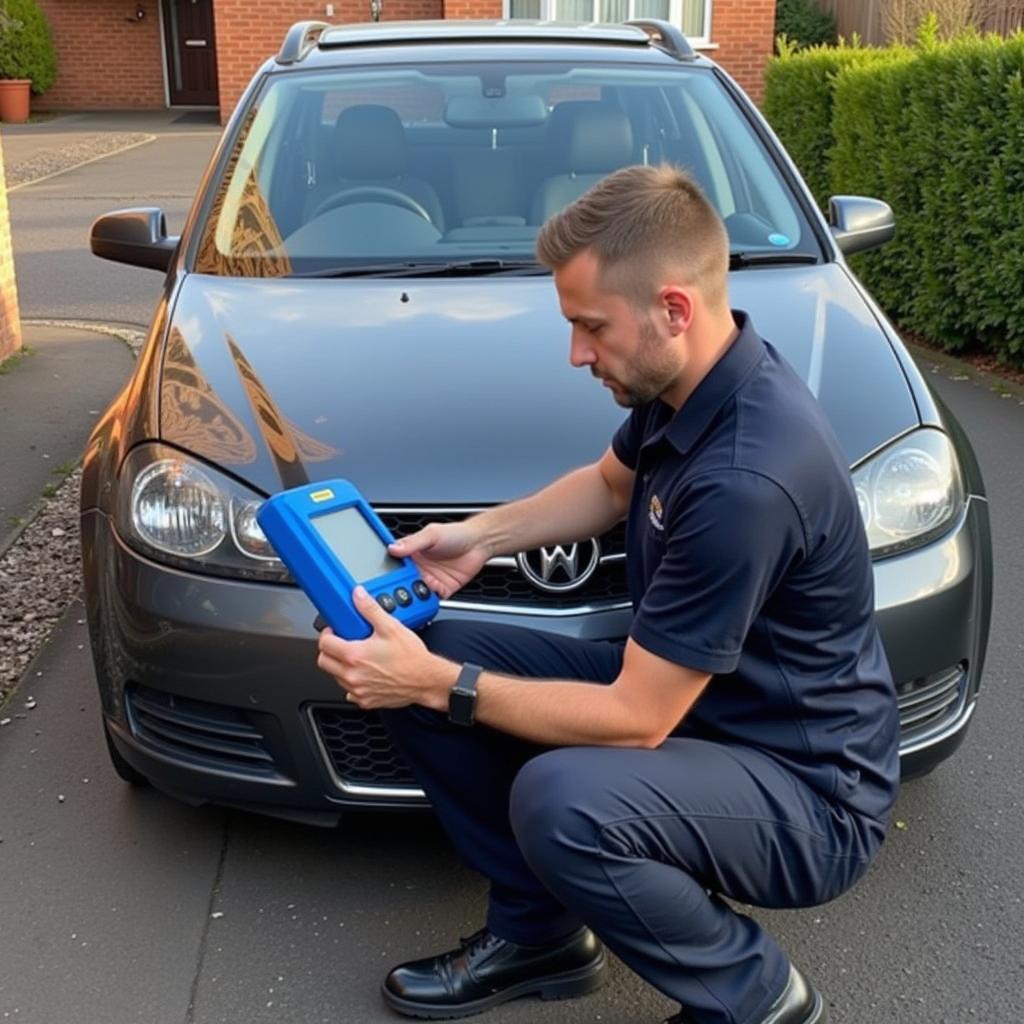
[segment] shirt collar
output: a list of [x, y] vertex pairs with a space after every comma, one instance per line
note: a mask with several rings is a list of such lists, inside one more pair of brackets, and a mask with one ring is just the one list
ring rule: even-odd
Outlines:
[[714, 416], [735, 392], [749, 373], [765, 354], [763, 341], [753, 328], [749, 315], [744, 311], [732, 310], [733, 319], [739, 331], [737, 338], [710, 369], [664, 428], [652, 437], [651, 442], [666, 437], [681, 454], [685, 454], [699, 438]]

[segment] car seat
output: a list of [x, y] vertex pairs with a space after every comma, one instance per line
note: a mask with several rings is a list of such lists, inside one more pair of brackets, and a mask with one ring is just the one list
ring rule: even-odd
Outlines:
[[[327, 199], [348, 189], [364, 187], [376, 187], [394, 190], [410, 197], [425, 208], [437, 230], [443, 230], [443, 211], [437, 192], [427, 181], [409, 174], [409, 148], [403, 125], [397, 113], [389, 107], [368, 104], [349, 107], [341, 111], [335, 122], [333, 141], [333, 160], [336, 177], [316, 190], [307, 203], [308, 217]], [[373, 196], [367, 196], [365, 202], [374, 202]]]
[[564, 172], [546, 178], [535, 191], [531, 206], [531, 223], [541, 224], [550, 216], [577, 198], [609, 173], [632, 162], [634, 149], [631, 123], [625, 111], [600, 101], [567, 101], [554, 106], [549, 121], [548, 135], [553, 147], [561, 148], [560, 162]]

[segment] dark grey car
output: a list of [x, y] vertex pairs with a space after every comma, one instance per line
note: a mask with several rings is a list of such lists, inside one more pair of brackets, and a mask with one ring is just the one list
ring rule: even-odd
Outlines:
[[[602, 453], [624, 413], [588, 375], [572, 369], [552, 280], [533, 260], [533, 241], [543, 219], [618, 166], [668, 161], [691, 168], [726, 221], [732, 248], [731, 299], [798, 369], [823, 404], [849, 460], [873, 557], [878, 621], [900, 695], [905, 773], [926, 772], [962, 741], [976, 702], [990, 624], [992, 563], [988, 507], [976, 459], [957, 422], [928, 387], [894, 330], [847, 267], [843, 254], [884, 242], [894, 230], [889, 208], [873, 199], [837, 197], [828, 225], [762, 117], [727, 75], [664, 23], [584, 26], [444, 22], [332, 27], [303, 22], [256, 75], [223, 133], [180, 238], [168, 238], [160, 210], [119, 211], [93, 224], [92, 248], [100, 256], [167, 270], [165, 288], [136, 371], [95, 428], [85, 453], [81, 529], [90, 636], [111, 754], [119, 773], [184, 797], [328, 823], [349, 806], [407, 806], [424, 800], [375, 716], [341, 702], [336, 684], [315, 667], [314, 608], [289, 579], [256, 525], [255, 511], [268, 494], [337, 475], [355, 481], [397, 535], [525, 494]], [[496, 560], [443, 607], [442, 615], [521, 623], [591, 638], [624, 637], [630, 622], [622, 528], [588, 542]]]

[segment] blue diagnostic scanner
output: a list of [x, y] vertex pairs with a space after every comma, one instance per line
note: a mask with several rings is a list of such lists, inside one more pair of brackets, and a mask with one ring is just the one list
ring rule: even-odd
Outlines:
[[372, 633], [371, 627], [354, 606], [352, 591], [360, 583], [383, 608], [413, 630], [428, 623], [439, 611], [439, 600], [422, 579], [412, 558], [397, 559], [386, 548], [394, 539], [373, 509], [352, 484], [342, 479], [332, 479], [287, 490], [270, 497], [257, 512], [258, 523], [282, 561], [335, 633], [348, 640], [364, 639]]

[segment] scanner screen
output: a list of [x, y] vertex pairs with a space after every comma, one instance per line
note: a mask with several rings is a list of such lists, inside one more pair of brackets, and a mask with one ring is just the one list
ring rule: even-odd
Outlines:
[[403, 563], [390, 555], [385, 545], [356, 506], [312, 518], [313, 525], [335, 555], [358, 583], [364, 583], [403, 567]]

